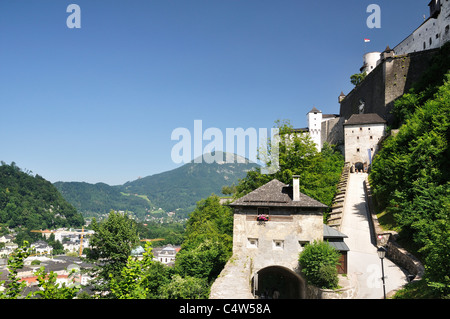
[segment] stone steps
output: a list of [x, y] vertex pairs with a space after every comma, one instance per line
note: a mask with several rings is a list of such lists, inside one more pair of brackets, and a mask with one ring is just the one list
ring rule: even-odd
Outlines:
[[339, 230], [341, 224], [347, 189], [350, 171], [350, 167], [349, 163], [345, 163], [339, 182], [337, 185], [338, 190], [334, 198], [332, 203], [330, 215], [327, 222], [328, 226], [332, 227]]

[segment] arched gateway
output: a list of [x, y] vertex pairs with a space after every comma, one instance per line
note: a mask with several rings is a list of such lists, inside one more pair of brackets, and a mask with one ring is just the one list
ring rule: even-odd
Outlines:
[[324, 240], [323, 213], [327, 206], [299, 192], [299, 181], [298, 176], [294, 176], [293, 185], [289, 186], [275, 179], [230, 204], [234, 209], [233, 248], [233, 255], [222, 273], [212, 287], [210, 298], [238, 298], [235, 296], [253, 297], [274, 296], [274, 290], [279, 298], [305, 298], [305, 283], [298, 268], [298, 259], [304, 245], [315, 240]]
[[252, 291], [254, 296], [263, 299], [304, 299], [306, 290], [305, 285], [305, 280], [298, 274], [287, 268], [279, 266], [269, 266], [258, 271], [252, 278]]

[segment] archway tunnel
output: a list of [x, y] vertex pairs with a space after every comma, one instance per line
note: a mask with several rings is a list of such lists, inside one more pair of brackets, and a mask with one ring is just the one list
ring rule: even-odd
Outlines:
[[263, 299], [303, 299], [305, 295], [305, 282], [299, 275], [288, 269], [280, 266], [269, 266], [258, 271], [252, 279], [252, 291], [255, 297]]
[[361, 171], [361, 172], [364, 171], [364, 164], [361, 162], [356, 162], [354, 165], [356, 170]]

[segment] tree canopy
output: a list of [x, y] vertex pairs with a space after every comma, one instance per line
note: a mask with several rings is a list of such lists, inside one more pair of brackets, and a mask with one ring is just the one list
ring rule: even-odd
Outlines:
[[[305, 194], [321, 202], [326, 205], [330, 206], [335, 195], [344, 164], [344, 157], [335, 147], [325, 143], [320, 153], [308, 134], [296, 133], [289, 121], [277, 121], [276, 126], [279, 130], [280, 139], [278, 159], [279, 165], [279, 170], [274, 174], [262, 174], [260, 169], [253, 170], [248, 172], [246, 177], [242, 179], [236, 187], [235, 198], [239, 198], [265, 184], [273, 179], [277, 179], [286, 184], [292, 184], [292, 175], [300, 175], [300, 191]], [[267, 154], [266, 165], [270, 165], [274, 154]]]
[[36, 229], [42, 229], [73, 226], [80, 227], [84, 224], [84, 220], [81, 214], [77, 212], [75, 208], [67, 202], [50, 182], [38, 175], [32, 175], [31, 172], [23, 172], [13, 161], [9, 166], [1, 161], [0, 170], [0, 224], [4, 224], [10, 228], [25, 228], [29, 230]]
[[135, 222], [129, 218], [126, 214], [111, 211], [107, 219], [99, 223], [94, 218], [92, 222], [92, 228], [95, 232], [90, 239], [90, 244], [91, 248], [87, 256], [88, 261], [95, 263], [95, 266], [92, 271], [97, 277], [95, 280], [97, 289], [102, 291], [109, 290], [109, 286], [110, 278], [119, 277], [123, 267], [125, 266], [133, 248], [135, 248], [139, 240]]

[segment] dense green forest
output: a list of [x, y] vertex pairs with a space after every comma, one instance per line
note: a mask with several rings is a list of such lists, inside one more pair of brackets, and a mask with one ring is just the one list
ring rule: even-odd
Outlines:
[[108, 185], [104, 183], [91, 184], [83, 182], [56, 182], [54, 184], [67, 201], [73, 205], [81, 213], [86, 217], [99, 217], [104, 214], [108, 214], [111, 210], [122, 211], [127, 211], [133, 214], [137, 219], [143, 220], [148, 213], [154, 208], [147, 199], [131, 194], [125, 194], [120, 191], [118, 187]]
[[33, 176], [30, 172], [23, 172], [14, 162], [8, 165], [1, 161], [0, 172], [0, 223], [10, 228], [31, 229], [43, 229], [59, 227], [80, 227], [84, 224], [84, 220], [74, 207], [67, 202], [53, 185], [42, 177], [38, 175]]
[[423, 261], [426, 269], [425, 278], [427, 285], [432, 291], [433, 297], [450, 295], [450, 172], [449, 168], [450, 152], [450, 71], [450, 47], [447, 43], [435, 58], [433, 64], [422, 80], [417, 83], [410, 92], [396, 101], [394, 111], [397, 117], [399, 130], [386, 139], [374, 160], [370, 176], [371, 183], [379, 210], [384, 212], [379, 219], [382, 224], [398, 231], [400, 236], [400, 241]]

